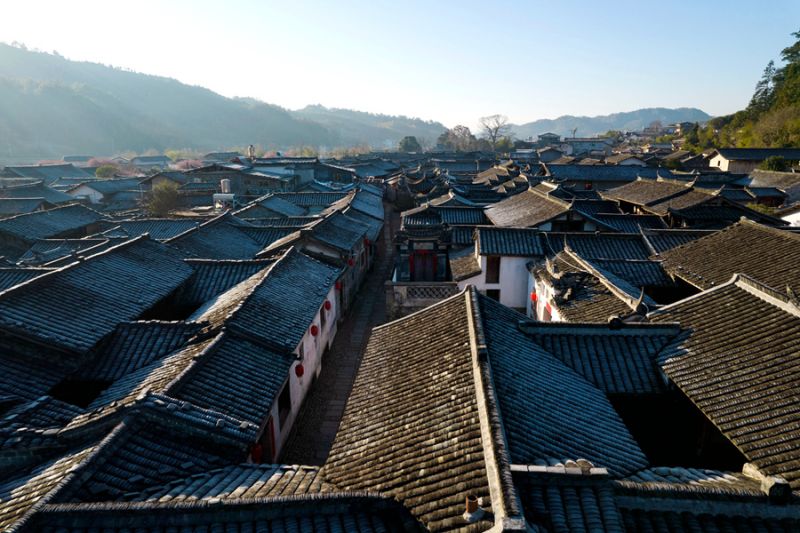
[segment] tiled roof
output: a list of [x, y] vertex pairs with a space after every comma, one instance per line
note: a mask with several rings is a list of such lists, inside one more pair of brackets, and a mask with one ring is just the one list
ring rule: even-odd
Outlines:
[[494, 255], [528, 257], [540, 257], [546, 255], [540, 231], [530, 228], [509, 228], [486, 226], [480, 226], [476, 228], [479, 255]]
[[40, 179], [51, 181], [63, 177], [75, 177], [86, 178], [91, 177], [87, 172], [71, 164], [57, 164], [53, 165], [34, 165], [12, 166], [7, 166], [4, 170], [18, 176]]
[[515, 464], [546, 464], [553, 459], [560, 461], [582, 458], [607, 469], [614, 476], [626, 475], [647, 466], [646, 458], [609, 402], [605, 394], [553, 355], [547, 352], [517, 326], [524, 316], [486, 297], [480, 297], [485, 338], [501, 415], [507, 438], [511, 461]]
[[662, 230], [648, 229], [643, 232], [645, 238], [654, 251], [659, 254], [676, 247], [693, 241], [701, 237], [711, 234], [714, 230], [678, 230], [668, 229]]
[[783, 290], [788, 286], [800, 294], [800, 270], [795, 259], [800, 256], [800, 235], [755, 223], [747, 220], [743, 220], [724, 229], [660, 254], [665, 268], [672, 275], [700, 288], [705, 289], [727, 282], [734, 273], [744, 273], [776, 289]]
[[[380, 491], [398, 500], [432, 531], [465, 528], [468, 524], [461, 516], [464, 511], [464, 499], [468, 492], [487, 499], [489, 493], [470, 348], [466, 298], [463, 293], [403, 319], [375, 328], [372, 332], [325, 469], [325, 477], [340, 489]], [[482, 521], [483, 530], [491, 526], [491, 522]]]
[[651, 321], [680, 322], [690, 333], [679, 338], [660, 354], [660, 364], [669, 378], [741, 452], [765, 474], [783, 476], [796, 492], [800, 488], [800, 449], [795, 444], [800, 441], [800, 404], [797, 400], [797, 392], [800, 381], [800, 361], [797, 348], [800, 343], [800, 309], [794, 301], [745, 277], [737, 277], [728, 283], [673, 304], [650, 314]]
[[192, 336], [198, 333], [200, 325], [195, 323], [180, 321], [173, 322], [151, 321], [141, 321], [139, 322], [124, 322], [118, 325], [110, 336], [90, 354], [90, 359], [77, 373], [81, 379], [105, 381], [115, 381], [166, 356], [186, 344]]
[[223, 214], [181, 234], [169, 239], [165, 242], [191, 257], [210, 259], [253, 259], [262, 247], [239, 228], [248, 224], [227, 213]]
[[163, 403], [159, 406], [152, 401], [149, 405], [118, 424], [81, 466], [70, 480], [62, 486], [52, 501], [61, 503], [81, 501], [94, 502], [118, 499], [124, 495], [173, 480], [179, 479], [241, 461], [244, 457], [244, 446], [238, 443], [230, 426], [215, 421], [190, 416], [197, 408], [182, 410], [180, 404]]
[[333, 491], [334, 487], [324, 481], [320, 473], [319, 467], [297, 465], [249, 464], [239, 464], [209, 471], [184, 479], [176, 480], [168, 484], [151, 487], [139, 493], [126, 495], [125, 500], [145, 502], [174, 503], [187, 501], [200, 502], [218, 498], [227, 499], [249, 499], [316, 494]]
[[671, 178], [672, 174], [668, 169], [632, 166], [615, 166], [593, 165], [565, 164], [564, 165], [548, 166], [549, 173], [556, 179], [562, 181], [608, 181], [612, 182], [623, 181], [635, 181], [638, 177], [654, 180], [658, 177]]
[[240, 217], [255, 216], [264, 216], [257, 214], [261, 213], [270, 212], [285, 216], [302, 216], [306, 214], [306, 209], [272, 194], [269, 194], [255, 200], [250, 204], [235, 212], [235, 214]]
[[18, 215], [0, 220], [0, 232], [9, 233], [25, 241], [31, 242], [36, 239], [43, 239], [55, 237], [65, 233], [77, 230], [97, 222], [102, 219], [102, 215], [96, 211], [79, 204], [74, 204], [43, 211], [39, 211]]
[[593, 259], [590, 263], [603, 270], [609, 272], [618, 276], [636, 287], [670, 287], [674, 285], [673, 281], [668, 276], [659, 261], [645, 260], [605, 259]]
[[250, 218], [245, 216], [240, 218], [242, 218], [251, 224], [259, 227], [282, 228], [299, 228], [305, 226], [318, 220], [319, 216], [282, 217]]
[[262, 345], [230, 333], [223, 333], [210, 350], [204, 351], [188, 372], [169, 388], [169, 395], [179, 400], [185, 400], [201, 408], [223, 413], [238, 420], [249, 422], [256, 427], [261, 427], [282, 386], [286, 382], [294, 357], [285, 353], [279, 354]]
[[668, 533], [690, 531], [705, 533], [766, 531], [778, 533], [788, 533], [800, 529], [796, 500], [788, 505], [777, 505], [770, 502], [766, 496], [744, 488], [749, 483], [740, 476], [706, 471], [711, 478], [722, 478], [709, 481], [688, 481], [693, 477], [703, 477], [702, 471], [692, 470], [683, 475], [678, 468], [668, 469], [655, 468], [642, 473], [649, 477], [655, 471], [671, 470], [665, 477], [672, 478], [675, 473], [686, 481], [668, 482], [649, 481], [637, 482], [622, 480], [613, 482], [617, 505], [623, 519], [625, 530], [635, 532]]
[[34, 515], [32, 523], [36, 530], [45, 533], [93, 533], [98, 530], [107, 533], [196, 533], [218, 531], [289, 533], [386, 533], [419, 532], [423, 530], [401, 505], [387, 498], [365, 493], [319, 494], [251, 499], [222, 504], [214, 499], [210, 505], [204, 501], [171, 504], [143, 503], [115, 503], [84, 505], [66, 504], [48, 506]]
[[198, 320], [218, 320], [217, 316], [224, 316], [227, 326], [235, 327], [267, 342], [279, 349], [291, 352], [296, 348], [340, 273], [340, 270], [310, 257], [292, 247], [261, 275], [257, 274], [217, 298], [211, 306], [197, 317]]
[[663, 216], [667, 215], [670, 211], [681, 211], [687, 209], [700, 207], [707, 202], [714, 199], [714, 195], [699, 189], [693, 189], [677, 196], [649, 204], [646, 209], [650, 212]]
[[[19, 214], [32, 212], [44, 208], [51, 208], [55, 207], [53, 204], [41, 197], [11, 198], [4, 198], [0, 197], [0, 216], [9, 216]], [[3, 189], [0, 189], [1, 194]]]
[[[748, 513], [740, 506], [731, 506], [713, 514], [700, 511], [697, 507], [673, 510], [654, 505], [653, 508], [629, 508], [622, 505], [620, 511], [622, 515], [625, 531], [660, 533], [670, 533], [680, 531], [715, 532], [729, 531], [745, 533], [755, 531], [767, 531], [775, 533], [790, 533], [796, 531], [800, 528], [800, 521], [793, 517], [777, 518], [770, 518], [766, 512], [762, 515]], [[695, 501], [690, 502], [697, 505]]]
[[633, 301], [637, 297], [631, 294], [637, 290], [629, 284], [624, 285], [625, 291], [615, 283], [608, 279], [601, 279], [587, 264], [585, 259], [577, 259], [575, 255], [565, 251], [558, 254], [551, 264], [538, 267], [535, 271], [538, 278], [548, 281], [556, 290], [554, 301], [563, 320], [570, 322], [595, 322], [606, 323], [611, 316], [626, 316], [634, 311]]
[[370, 228], [366, 225], [339, 212], [335, 212], [326, 216], [320, 221], [311, 227], [311, 234], [318, 240], [328, 245], [347, 253], [356, 249], [366, 236]]
[[0, 483], [0, 529], [7, 532], [19, 521], [25, 518], [34, 506], [60, 484], [66, 475], [90, 454], [93, 449], [92, 445], [71, 451], [54, 460], [49, 461], [37, 467], [30, 472], [15, 478], [7, 479]]
[[66, 257], [78, 254], [84, 255], [90, 255], [109, 247], [105, 245], [119, 244], [119, 241], [112, 241], [104, 237], [98, 238], [64, 239], [37, 239], [26, 252], [18, 258], [18, 264], [31, 265], [42, 265], [50, 263]]
[[0, 292], [4, 291], [14, 286], [34, 278], [51, 271], [53, 269], [47, 268], [34, 268], [12, 267], [0, 267]]
[[593, 216], [600, 213], [621, 213], [617, 203], [609, 200], [595, 199], [574, 199], [572, 202], [573, 209], [587, 216]]
[[643, 394], [664, 392], [664, 380], [659, 374], [656, 356], [680, 331], [678, 327], [670, 325], [658, 326], [626, 325], [618, 329], [612, 329], [605, 324], [535, 323], [523, 328], [538, 344], [588, 381], [607, 394]]
[[366, 191], [364, 190], [358, 190], [355, 194], [350, 205], [354, 209], [372, 217], [382, 221], [384, 218], [384, 210], [382, 197]]
[[624, 259], [645, 260], [650, 257], [651, 252], [640, 234], [602, 233], [562, 233], [548, 232], [543, 234], [550, 249], [554, 254], [564, 250], [565, 243], [582, 257], [588, 259]]
[[690, 492], [694, 490], [701, 491], [705, 489], [737, 495], [763, 496], [759, 481], [749, 477], [740, 472], [731, 472], [698, 468], [670, 467], [652, 467], [637, 472], [620, 482], [620, 485], [630, 488], [648, 488]]
[[271, 259], [241, 260], [225, 260], [187, 259], [186, 262], [195, 272], [183, 287], [181, 297], [192, 303], [198, 304], [206, 302], [230, 289], [273, 263]]
[[34, 358], [2, 353], [0, 357], [0, 396], [7, 398], [16, 398], [29, 401], [37, 399], [48, 392], [50, 388], [60, 381], [67, 374], [68, 370], [62, 367], [55, 365], [48, 361], [37, 362]]
[[142, 237], [119, 245], [81, 261], [39, 277], [27, 283], [0, 294], [0, 328], [16, 335], [35, 338], [39, 341], [71, 351], [82, 351], [90, 348], [122, 322], [135, 319], [175, 289], [191, 275], [192, 269], [183, 263], [178, 253], [168, 247]]
[[[0, 197], [7, 202], [12, 202], [11, 205], [15, 205], [15, 202], [23, 202], [26, 200], [35, 199], [48, 202], [52, 204], [60, 204], [75, 201], [75, 198], [65, 193], [50, 187], [41, 182], [17, 185], [6, 187], [0, 187]], [[31, 209], [15, 211], [19, 213], [33, 211]], [[16, 203], [17, 208], [23, 207], [23, 205]]]
[[112, 179], [100, 179], [76, 185], [73, 189], [82, 186], [88, 187], [104, 195], [111, 195], [120, 191], [137, 190], [140, 182], [140, 178], [116, 178]]
[[352, 207], [349, 207], [342, 212], [349, 218], [364, 224], [368, 226], [367, 235], [368, 239], [373, 242], [377, 241], [381, 234], [383, 227], [383, 219], [379, 220], [362, 212], [357, 210]]
[[295, 227], [241, 227], [239, 229], [262, 247], [266, 247], [292, 233], [298, 229]]
[[450, 237], [451, 239], [451, 243], [456, 246], [473, 246], [474, 226], [452, 226], [450, 229], [451, 233]]
[[147, 393], [161, 394], [171, 382], [192, 365], [193, 361], [212, 348], [215, 337], [188, 345], [160, 359], [155, 359], [149, 364], [133, 371], [116, 380], [95, 399], [90, 404], [86, 412], [74, 418], [67, 429], [80, 428], [107, 420], [115, 421], [126, 411], [147, 399]]
[[542, 348], [517, 325], [525, 317], [470, 289], [424, 310], [374, 329], [328, 461], [323, 469], [325, 477], [342, 490], [377, 490], [400, 501], [431, 530], [486, 530], [491, 514], [470, 527], [461, 516], [465, 494], [492, 498], [482, 506], [492, 508], [495, 518], [521, 516], [518, 497], [511, 481], [511, 463], [545, 464], [582, 457], [619, 475], [631, 474], [647, 465], [645, 458], [602, 392]]
[[285, 193], [275, 193], [274, 196], [280, 198], [300, 207], [326, 207], [346, 197], [349, 193], [345, 192], [287, 192]]
[[151, 239], [158, 240], [166, 240], [183, 233], [198, 226], [199, 222], [188, 219], [163, 219], [154, 218], [150, 219], [138, 219], [126, 220], [115, 222], [129, 237], [135, 237], [143, 234], [148, 233]]
[[613, 533], [624, 533], [622, 518], [617, 507], [613, 486], [606, 475], [586, 475], [549, 472], [541, 467], [534, 467], [530, 473], [525, 466], [513, 471], [514, 482], [519, 491], [526, 517], [529, 523], [540, 527], [542, 531], [550, 533], [596, 532]]
[[454, 281], [461, 281], [477, 275], [481, 273], [481, 267], [479, 262], [474, 253], [474, 248], [466, 248], [464, 250], [450, 254], [449, 259], [451, 274]]
[[666, 229], [666, 225], [661, 217], [656, 215], [640, 215], [628, 214], [606, 213], [599, 213], [592, 215], [592, 219], [604, 226], [617, 231], [625, 233], [632, 233], [640, 231], [640, 228], [651, 229]]
[[600, 194], [605, 198], [612, 199], [629, 203], [640, 206], [647, 206], [662, 202], [669, 198], [687, 193], [693, 190], [691, 183], [672, 180], [664, 180], [642, 179], [641, 178], [626, 184], [606, 191]]
[[442, 223], [453, 225], [471, 225], [486, 224], [486, 219], [483, 209], [476, 207], [436, 207], [432, 208], [439, 217]]
[[776, 187], [782, 190], [790, 189], [800, 185], [800, 173], [790, 172], [779, 172], [756, 169], [750, 173], [751, 182], [750, 185], [756, 187]]
[[486, 209], [486, 215], [491, 222], [497, 226], [531, 227], [539, 225], [567, 212], [570, 208], [568, 203], [531, 190], [527, 190], [495, 204]]

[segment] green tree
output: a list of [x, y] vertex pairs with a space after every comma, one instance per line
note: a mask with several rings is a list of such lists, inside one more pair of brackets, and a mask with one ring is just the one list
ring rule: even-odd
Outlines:
[[753, 95], [747, 109], [752, 113], [758, 114], [768, 109], [772, 102], [774, 94], [774, 80], [776, 73], [774, 61], [770, 60], [763, 73], [761, 78], [757, 84]]
[[175, 209], [179, 206], [179, 197], [177, 184], [167, 181], [163, 181], [154, 186], [150, 198], [148, 209], [151, 214], [157, 216], [165, 216]]
[[112, 178], [119, 170], [117, 166], [110, 164], [104, 164], [96, 169], [95, 173], [96, 177], [101, 178]]
[[422, 151], [422, 147], [415, 136], [404, 136], [399, 143], [399, 152], [411, 153], [412, 152], [417, 153]]
[[506, 136], [499, 138], [495, 145], [495, 151], [502, 153], [507, 153], [514, 149], [514, 144], [513, 139], [509, 136]]
[[780, 156], [771, 156], [764, 160], [759, 166], [760, 169], [774, 171], [788, 171], [790, 167], [790, 163], [786, 161], [784, 157]]

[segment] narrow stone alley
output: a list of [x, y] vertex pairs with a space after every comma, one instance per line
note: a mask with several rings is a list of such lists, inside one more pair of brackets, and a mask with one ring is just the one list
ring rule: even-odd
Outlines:
[[361, 288], [349, 313], [339, 325], [338, 332], [331, 348], [324, 359], [321, 372], [305, 400], [280, 459], [282, 463], [289, 464], [322, 465], [327, 458], [344, 412], [345, 406], [358, 370], [362, 355], [370, 335], [372, 328], [386, 322], [386, 311], [384, 283], [390, 277], [394, 259], [393, 237], [399, 226], [399, 216], [391, 204], [385, 203], [385, 220], [382, 237], [376, 255], [376, 259]]

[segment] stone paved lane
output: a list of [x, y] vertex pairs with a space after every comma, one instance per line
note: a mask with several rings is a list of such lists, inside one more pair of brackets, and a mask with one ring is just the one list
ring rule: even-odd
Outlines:
[[393, 237], [399, 225], [399, 216], [390, 204], [385, 204], [386, 217], [381, 244], [376, 255], [376, 261], [361, 288], [349, 313], [340, 324], [334, 343], [323, 361], [322, 369], [302, 407], [280, 460], [284, 464], [322, 465], [327, 458], [344, 411], [345, 405], [353, 384], [361, 358], [372, 328], [386, 321], [384, 283], [391, 275], [394, 254]]

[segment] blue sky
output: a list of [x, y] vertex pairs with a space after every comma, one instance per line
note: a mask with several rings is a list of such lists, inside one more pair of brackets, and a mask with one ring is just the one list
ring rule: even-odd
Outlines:
[[315, 1], [111, 1], [58, 1], [4, 0], [0, 40], [24, 42], [28, 47], [57, 52], [71, 59], [95, 61], [204, 86], [227, 96], [248, 96], [293, 109], [313, 104], [436, 119], [449, 126], [461, 123], [474, 126], [480, 116], [501, 112], [517, 123], [569, 114], [596, 115], [647, 107], [698, 107], [713, 115], [728, 114], [745, 106], [766, 63], [792, 42], [791, 32], [800, 30], [800, 2], [796, 0], [740, 1], [667, 0], [657, 3], [623, 0], [611, 3], [573, 0], [527, 1]]

